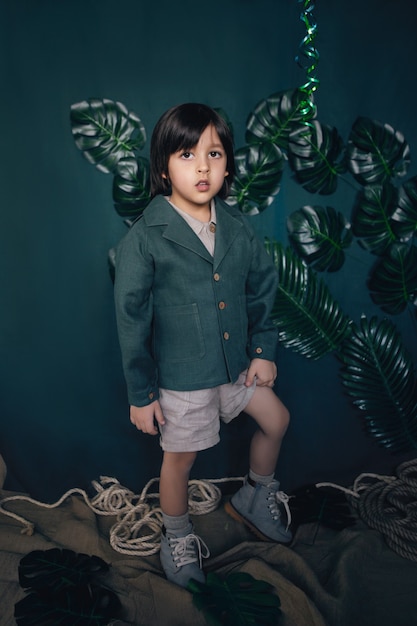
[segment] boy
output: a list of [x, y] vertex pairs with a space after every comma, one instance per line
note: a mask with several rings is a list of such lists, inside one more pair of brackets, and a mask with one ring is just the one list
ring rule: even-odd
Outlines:
[[251, 441], [249, 471], [246, 482], [226, 506], [229, 514], [244, 523], [263, 539], [287, 543], [292, 539], [287, 520], [283, 520], [283, 502], [288, 515], [287, 496], [280, 491], [274, 473], [282, 440], [288, 425], [289, 413], [272, 389], [277, 373], [275, 359], [277, 336], [270, 315], [277, 286], [277, 274], [270, 258], [240, 211], [228, 206], [222, 199], [227, 196], [234, 174], [233, 141], [228, 126], [216, 112], [205, 105], [190, 103], [173, 107], [162, 116], [154, 130], [151, 142], [151, 202], [120, 243], [116, 255], [115, 299], [118, 328], [129, 401], [131, 422], [142, 432], [160, 436], [163, 458], [160, 476], [160, 500], [164, 526], [161, 538], [161, 563], [168, 579], [185, 587], [191, 577], [204, 582], [200, 556], [208, 556], [208, 548], [194, 532], [188, 514], [188, 478], [198, 451], [214, 446], [219, 440], [219, 416], [227, 423], [244, 410], [259, 426]]

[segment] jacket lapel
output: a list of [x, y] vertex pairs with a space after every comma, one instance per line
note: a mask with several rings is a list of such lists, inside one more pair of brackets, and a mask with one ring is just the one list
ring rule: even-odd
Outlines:
[[214, 260], [199, 238], [180, 215], [171, 206], [167, 200], [162, 196], [157, 196], [144, 211], [143, 216], [148, 226], [166, 226], [163, 233], [163, 237], [175, 243], [188, 249], [214, 265], [214, 269], [218, 267], [229, 249], [238, 233], [242, 227], [242, 223], [237, 219], [236, 220], [228, 209], [227, 205], [217, 198], [216, 201], [216, 238], [214, 256]]
[[242, 227], [242, 223], [238, 220], [234, 218], [232, 214], [225, 208], [226, 205], [216, 198], [216, 239], [214, 255], [214, 270], [218, 267], [232, 244], [237, 235], [240, 231]]
[[158, 226], [165, 225], [166, 227], [162, 234], [163, 237], [179, 245], [188, 249], [208, 261], [213, 263], [213, 258], [202, 243], [199, 238], [181, 216], [176, 212], [165, 198], [161, 196], [157, 196], [147, 208], [144, 213], [144, 215], [147, 225], [152, 226]]

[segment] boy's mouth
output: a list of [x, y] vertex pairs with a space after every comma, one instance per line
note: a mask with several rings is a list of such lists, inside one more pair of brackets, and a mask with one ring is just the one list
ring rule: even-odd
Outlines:
[[206, 180], [201, 180], [196, 184], [197, 188], [202, 189], [208, 189], [209, 187], [209, 182]]

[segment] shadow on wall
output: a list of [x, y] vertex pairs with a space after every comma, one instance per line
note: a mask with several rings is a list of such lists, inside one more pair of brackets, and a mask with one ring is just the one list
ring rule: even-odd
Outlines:
[[0, 489], [2, 489], [5, 482], [6, 477], [7, 473], [7, 469], [6, 465], [2, 456], [0, 454]]

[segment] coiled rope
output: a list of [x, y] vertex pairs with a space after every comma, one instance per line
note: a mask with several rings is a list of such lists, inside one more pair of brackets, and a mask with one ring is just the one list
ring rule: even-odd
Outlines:
[[[115, 551], [124, 554], [138, 556], [149, 556], [159, 551], [162, 522], [162, 512], [159, 506], [159, 493], [149, 491], [150, 487], [160, 479], [154, 478], [148, 481], [139, 496], [123, 486], [114, 478], [102, 476], [99, 482], [93, 480], [92, 484], [97, 493], [91, 500], [84, 490], [77, 488], [69, 489], [59, 500], [51, 504], [41, 502], [25, 495], [14, 495], [3, 498], [0, 502], [0, 512], [17, 521], [23, 525], [22, 534], [32, 535], [35, 530], [35, 525], [23, 517], [3, 507], [7, 503], [19, 501], [27, 502], [46, 509], [53, 509], [58, 507], [69, 497], [73, 495], [80, 495], [88, 507], [96, 514], [102, 516], [116, 516], [116, 523], [111, 527], [109, 536], [110, 544]], [[189, 480], [188, 496], [189, 512], [194, 515], [202, 515], [217, 509], [222, 496], [220, 489], [214, 484], [231, 481], [244, 481], [244, 477], [232, 478], [197, 480]]]
[[417, 561], [417, 458], [403, 463], [396, 470], [396, 476], [382, 476], [377, 474], [367, 473], [360, 474], [356, 479], [351, 490], [332, 483], [317, 483], [315, 487], [333, 487], [344, 492], [353, 508], [357, 511], [358, 515], [369, 527], [382, 533], [388, 546], [399, 555], [410, 560]]

